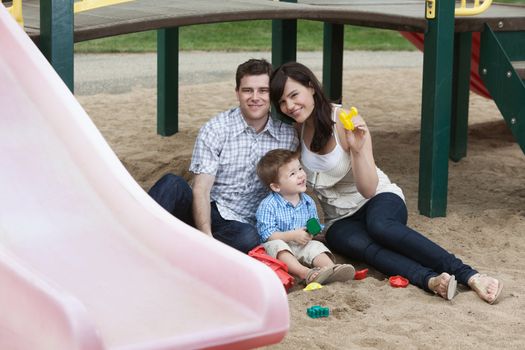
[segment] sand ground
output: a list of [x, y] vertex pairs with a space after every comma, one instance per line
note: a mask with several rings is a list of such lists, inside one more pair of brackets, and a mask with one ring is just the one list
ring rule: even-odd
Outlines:
[[[288, 294], [292, 327], [282, 343], [269, 347], [273, 349], [519, 349], [525, 348], [525, 287], [522, 283], [525, 279], [525, 156], [514, 141], [494, 103], [471, 94], [468, 149], [467, 157], [457, 163], [449, 162], [449, 188], [447, 217], [430, 219], [419, 214], [417, 208], [422, 58], [419, 52], [398, 53], [380, 52], [345, 52], [344, 91], [344, 106], [356, 105], [366, 119], [373, 137], [376, 162], [405, 192], [409, 213], [409, 224], [482, 272], [496, 276], [503, 281], [505, 287], [500, 303], [491, 306], [483, 302], [472, 292], [463, 287], [453, 301], [446, 301], [412, 286], [402, 289], [391, 288], [384, 275], [371, 269], [367, 279], [333, 284], [315, 292], [304, 292], [298, 287]], [[173, 172], [190, 179], [188, 168], [195, 137], [200, 126], [212, 116], [236, 104], [234, 92], [234, 70], [238, 64], [252, 57], [269, 57], [268, 53], [181, 53], [180, 80], [180, 132], [171, 138], [156, 135], [155, 55], [83, 55], [77, 57], [75, 63], [76, 95], [110, 145], [131, 174], [143, 188], [147, 189], [164, 173]], [[299, 53], [298, 60], [310, 66], [320, 76], [322, 55], [317, 53]], [[330, 318], [310, 319], [305, 310], [312, 305], [322, 305], [331, 308]], [[349, 260], [359, 269], [367, 266]]]

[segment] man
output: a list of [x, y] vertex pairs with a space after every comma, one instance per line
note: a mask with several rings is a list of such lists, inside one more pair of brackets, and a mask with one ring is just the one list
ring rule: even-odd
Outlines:
[[272, 149], [281, 148], [296, 150], [298, 145], [298, 139], [293, 127], [271, 118], [269, 112], [270, 107], [269, 84], [271, 66], [265, 59], [251, 59], [237, 67], [235, 92], [240, 106], [219, 114], [206, 123], [200, 130], [195, 143], [190, 169], [195, 174], [193, 191], [181, 177], [171, 174], [164, 175], [148, 192], [156, 201], [178, 218], [220, 241], [246, 253], [259, 244], [259, 235], [255, 226], [255, 214], [258, 204], [269, 192], [256, 176], [256, 165], [261, 157]]

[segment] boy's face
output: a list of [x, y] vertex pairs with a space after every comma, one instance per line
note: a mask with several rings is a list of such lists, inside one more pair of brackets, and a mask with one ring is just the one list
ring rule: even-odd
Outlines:
[[279, 193], [284, 196], [297, 194], [306, 192], [306, 174], [299, 160], [295, 159], [290, 162], [284, 165], [279, 168], [279, 172], [278, 183], [272, 183], [271, 186], [272, 190]]

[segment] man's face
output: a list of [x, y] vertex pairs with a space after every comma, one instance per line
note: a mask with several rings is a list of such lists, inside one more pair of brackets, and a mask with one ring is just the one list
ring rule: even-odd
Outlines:
[[251, 125], [251, 122], [257, 122], [267, 118], [270, 107], [269, 86], [269, 76], [265, 74], [261, 75], [245, 75], [240, 81], [239, 87], [236, 92], [240, 108], [248, 124]]

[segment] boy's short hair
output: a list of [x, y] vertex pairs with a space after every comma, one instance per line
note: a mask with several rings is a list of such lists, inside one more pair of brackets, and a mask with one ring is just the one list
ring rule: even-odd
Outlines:
[[236, 90], [238, 90], [240, 86], [240, 82], [243, 77], [247, 75], [251, 76], [254, 75], [262, 75], [266, 74], [269, 78], [272, 73], [272, 66], [269, 62], [264, 59], [249, 59], [249, 60], [239, 65], [236, 72]]
[[266, 186], [270, 187], [270, 183], [278, 183], [279, 175], [279, 169], [283, 166], [291, 162], [292, 160], [299, 159], [300, 155], [298, 152], [294, 152], [286, 149], [274, 149], [265, 154], [259, 161], [256, 168], [257, 174], [261, 180]]

